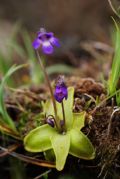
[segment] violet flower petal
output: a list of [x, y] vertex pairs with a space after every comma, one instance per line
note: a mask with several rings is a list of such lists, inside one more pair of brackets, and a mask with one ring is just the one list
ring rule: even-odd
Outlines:
[[54, 34], [52, 32], [48, 32], [47, 34], [46, 32], [46, 38], [48, 39], [52, 38]]
[[33, 41], [32, 46], [35, 48], [33, 49], [38, 49], [41, 43], [41, 41], [37, 38]]
[[54, 96], [57, 102], [61, 103], [62, 102], [64, 97], [59, 97], [58, 94], [54, 94]]
[[54, 37], [52, 37], [48, 40], [52, 43], [51, 44], [57, 47], [60, 47], [60, 44], [58, 39]]
[[55, 125], [54, 119], [50, 118], [52, 119], [47, 119], [46, 122], [52, 127], [56, 126]]
[[45, 54], [52, 54], [54, 49], [53, 48], [53, 47], [50, 43], [49, 41], [44, 41], [42, 44], [42, 49]]
[[34, 48], [34, 49], [38, 49], [40, 46], [41, 45], [42, 50], [44, 54], [52, 54], [54, 50], [54, 46], [59, 47], [60, 47], [59, 41], [56, 37], [55, 39], [53, 32], [45, 32], [47, 31], [43, 28], [41, 28], [40, 31], [37, 32], [37, 37], [32, 44]]
[[62, 102], [64, 98], [67, 99], [68, 95], [67, 87], [64, 85], [62, 86], [56, 86], [54, 94], [54, 96], [57, 102], [58, 101], [60, 104]]
[[48, 39], [49, 39], [53, 37], [53, 33], [51, 32], [46, 33], [48, 32], [39, 32], [37, 33], [38, 37], [38, 38], [43, 39], [41, 38], [45, 39], [43, 38]]

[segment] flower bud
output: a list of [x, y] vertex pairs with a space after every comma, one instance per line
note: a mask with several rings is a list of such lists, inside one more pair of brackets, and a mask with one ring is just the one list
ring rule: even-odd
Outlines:
[[64, 76], [59, 76], [57, 80], [56, 81], [55, 89], [54, 94], [54, 96], [57, 102], [61, 103], [65, 97], [66, 100], [68, 96], [68, 91], [66, 85], [65, 86]]
[[46, 120], [47, 124], [48, 124], [52, 127], [56, 126], [55, 125], [54, 119], [52, 118], [47, 118]]

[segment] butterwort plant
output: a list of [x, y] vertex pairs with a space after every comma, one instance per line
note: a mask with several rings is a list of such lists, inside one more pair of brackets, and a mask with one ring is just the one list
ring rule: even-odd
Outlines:
[[[24, 141], [24, 145], [26, 150], [30, 152], [43, 152], [47, 155], [49, 155], [49, 151], [54, 155], [56, 167], [57, 170], [61, 171], [64, 167], [68, 154], [72, 155], [76, 157], [84, 159], [89, 160], [93, 159], [95, 156], [95, 152], [94, 148], [92, 144], [88, 138], [81, 130], [84, 126], [86, 112], [84, 111], [80, 113], [74, 113], [73, 111], [74, 95], [74, 88], [72, 87], [67, 87], [64, 78], [64, 76], [60, 76], [56, 79], [54, 89], [51, 85], [48, 76], [40, 58], [38, 54], [38, 57], [43, 71], [44, 72], [51, 95], [51, 99], [47, 100], [44, 105], [43, 108], [43, 112], [45, 116], [45, 124], [36, 128], [32, 130], [25, 136]], [[51, 42], [51, 38], [55, 38], [51, 34], [44, 32], [44, 36], [42, 31], [41, 32], [41, 37], [39, 33], [37, 38], [33, 43], [33, 45], [35, 49], [41, 46], [44, 53], [49, 54], [45, 52], [49, 52], [48, 48], [47, 51], [44, 48], [44, 44], [46, 47], [45, 41], [47, 41], [47, 46], [52, 45], [52, 47], [56, 44]], [[58, 44], [58, 39], [54, 39], [55, 40]], [[51, 49], [51, 54], [54, 51], [52, 50]], [[39, 43], [36, 41], [40, 40]], [[38, 43], [39, 45], [36, 44]]]

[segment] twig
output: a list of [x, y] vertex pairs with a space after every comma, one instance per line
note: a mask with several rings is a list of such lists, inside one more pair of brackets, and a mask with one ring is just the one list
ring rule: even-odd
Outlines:
[[44, 176], [45, 175], [46, 175], [51, 172], [51, 169], [47, 171], [34, 178], [34, 179], [38, 179]]
[[3, 151], [3, 149], [4, 148], [0, 146], [0, 148], [2, 151], [1, 153], [0, 151], [0, 157], [3, 157], [7, 155], [17, 149], [20, 145], [21, 144], [15, 144], [8, 147], [8, 148]]
[[107, 133], [107, 139], [109, 136], [111, 131], [112, 125], [112, 120], [115, 113], [120, 110], [120, 108], [115, 109], [113, 112], [112, 112], [108, 126]]
[[1, 124], [0, 122], [0, 131], [1, 131], [8, 134], [9, 135], [14, 137], [15, 138], [19, 140], [22, 140], [20, 135], [18, 135], [20, 134], [14, 131], [10, 128], [4, 124]]
[[26, 156], [25, 155], [14, 152], [9, 152], [9, 150], [3, 147], [0, 147], [0, 149], [6, 152], [10, 155], [23, 161], [29, 163], [39, 166], [53, 168], [55, 168], [55, 164], [52, 162], [41, 160], [37, 159], [32, 157]]
[[120, 16], [115, 9], [111, 1], [112, 0], [108, 0], [108, 2], [113, 12], [120, 18]]
[[91, 113], [91, 114], [95, 113], [95, 111], [101, 107], [105, 102], [114, 96], [119, 92], [120, 92], [120, 89], [118, 90], [111, 95], [107, 97], [105, 98], [107, 99], [105, 99], [98, 104], [93, 110]]

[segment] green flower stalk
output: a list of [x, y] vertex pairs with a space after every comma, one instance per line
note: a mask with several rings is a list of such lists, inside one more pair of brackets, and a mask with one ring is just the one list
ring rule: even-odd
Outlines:
[[54, 117], [55, 124], [59, 131], [61, 131], [60, 126], [57, 119], [58, 119], [57, 114], [56, 102], [55, 101], [53, 91], [51, 86], [50, 81], [44, 66], [41, 59], [38, 51], [36, 51], [37, 55], [41, 68], [43, 72], [48, 86], [50, 91], [52, 101], [54, 109], [54, 111], [55, 119]]
[[38, 51], [38, 48], [42, 47], [42, 49], [43, 53], [48, 55], [53, 53], [54, 49], [53, 47], [55, 46], [59, 47], [60, 45], [58, 39], [53, 36], [55, 35], [51, 32], [45, 32], [47, 31], [43, 28], [42, 27], [38, 33], [37, 32], [37, 37], [32, 44], [34, 49], [36, 50], [38, 60], [39, 60], [40, 65], [45, 77], [48, 87], [50, 92], [53, 105], [54, 109], [54, 117], [55, 115], [54, 121], [56, 126], [59, 131], [61, 131], [61, 126], [60, 128], [59, 121], [57, 115], [56, 103], [54, 97], [53, 91], [50, 83], [49, 77], [43, 64]]
[[60, 121], [61, 123], [60, 122], [62, 130], [62, 131], [66, 131], [66, 127], [65, 114], [64, 106], [63, 99], [66, 99], [67, 101], [68, 95], [68, 90], [66, 84], [65, 86], [64, 76], [59, 76], [56, 81], [54, 95], [55, 98], [58, 103], [61, 103], [63, 118], [64, 119]]

